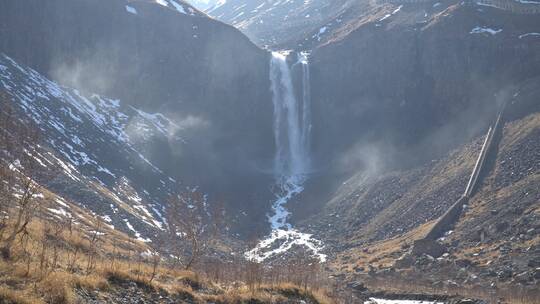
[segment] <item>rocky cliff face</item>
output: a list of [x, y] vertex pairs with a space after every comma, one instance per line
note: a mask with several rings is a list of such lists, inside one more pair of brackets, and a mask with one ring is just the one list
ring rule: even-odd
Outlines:
[[218, 3], [205, 12], [221, 21], [234, 25], [241, 30], [256, 43], [262, 46], [291, 48], [293, 46], [304, 49], [310, 48], [312, 41], [320, 42], [323, 36], [332, 24], [340, 24], [349, 13], [350, 8], [357, 5], [359, 1], [341, 0], [290, 1], [240, 0], [231, 0]]
[[499, 103], [517, 93], [521, 85], [540, 75], [540, 39], [532, 34], [539, 25], [539, 19], [535, 16], [516, 15], [491, 8], [449, 2], [440, 4], [398, 5], [384, 5], [378, 13], [345, 25], [333, 31], [327, 43], [312, 51], [312, 79], [314, 111], [317, 116], [314, 123], [315, 147], [324, 163], [331, 163], [343, 168], [355, 167], [352, 162], [369, 167], [379, 162], [392, 166], [408, 165], [428, 160], [458, 143], [467, 141], [484, 129], [488, 120], [492, 119]]
[[[172, 123], [165, 128], [169, 134], [154, 135], [141, 129], [130, 130], [140, 136], [136, 138], [137, 144], [144, 157], [166, 175], [181, 182], [182, 186], [197, 186], [234, 206], [235, 212], [254, 198], [245, 189], [253, 190], [263, 184], [265, 176], [259, 172], [267, 165], [273, 154], [272, 125], [272, 105], [269, 89], [268, 54], [254, 45], [242, 34], [234, 28], [209, 18], [182, 1], [108, 1], [70, 0], [30, 1], [1, 1], [0, 6], [0, 51], [22, 67], [34, 69], [41, 77], [78, 90], [82, 96], [91, 97], [94, 93], [112, 100], [119, 100], [126, 111], [131, 112], [136, 109], [157, 119], [165, 117]], [[108, 170], [115, 171], [114, 165], [126, 167], [107, 158], [114, 155], [100, 153], [99, 162], [110, 163]], [[91, 155], [97, 147], [88, 144], [84, 152]], [[264, 217], [266, 201], [262, 200], [259, 216]], [[125, 127], [137, 125], [130, 114]], [[83, 128], [75, 122], [75, 128]]]

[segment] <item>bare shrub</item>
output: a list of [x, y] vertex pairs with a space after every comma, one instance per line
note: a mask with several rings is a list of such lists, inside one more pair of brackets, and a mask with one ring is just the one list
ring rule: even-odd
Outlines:
[[186, 270], [191, 269], [195, 263], [199, 262], [200, 258], [207, 253], [211, 245], [215, 240], [220, 227], [218, 227], [220, 220], [218, 217], [223, 217], [223, 210], [218, 208], [210, 208], [206, 196], [198, 191], [193, 190], [184, 192], [171, 198], [168, 203], [166, 215], [168, 226], [168, 234], [170, 241], [170, 245], [174, 251], [173, 256], [176, 257], [177, 262], [182, 263], [181, 258], [184, 257], [183, 265]]
[[[39, 193], [40, 187], [35, 178], [37, 174], [38, 162], [35, 157], [34, 147], [39, 141], [39, 134], [38, 129], [21, 122], [15, 118], [14, 111], [7, 97], [3, 94], [0, 98], [1, 111], [0, 116], [0, 150], [1, 166], [0, 175], [2, 186], [0, 186], [0, 209], [3, 214], [0, 226], [2, 230], [1, 236], [4, 236], [4, 230], [7, 235], [0, 250], [1, 255], [6, 259], [11, 258], [13, 244], [19, 235], [25, 233], [28, 225], [32, 220], [35, 214], [37, 201], [35, 196]], [[13, 189], [17, 189], [17, 193], [13, 195]], [[9, 221], [6, 220], [6, 211]]]
[[43, 280], [40, 285], [44, 300], [48, 303], [63, 304], [70, 304], [75, 302], [75, 296], [72, 287], [70, 284], [72, 281], [70, 277], [63, 273], [52, 273]]

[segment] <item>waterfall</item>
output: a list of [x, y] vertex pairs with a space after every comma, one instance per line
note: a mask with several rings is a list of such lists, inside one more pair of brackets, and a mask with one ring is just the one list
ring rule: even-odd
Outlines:
[[302, 144], [305, 148], [306, 156], [305, 160], [306, 164], [306, 168], [310, 169], [311, 161], [310, 155], [311, 137], [312, 122], [311, 121], [311, 86], [310, 71], [308, 59], [308, 54], [304, 52], [300, 53], [299, 61], [302, 66], [302, 95], [303, 99], [302, 101], [303, 107], [302, 116], [303, 114], [302, 129]]
[[[272, 230], [271, 235], [259, 242], [255, 248], [246, 253], [246, 257], [258, 261], [263, 261], [276, 255], [285, 253], [296, 245], [305, 248], [321, 261], [325, 261], [326, 256], [320, 252], [323, 247], [321, 242], [315, 239], [309, 234], [300, 232], [292, 227], [287, 221], [289, 213], [285, 207], [286, 203], [304, 190], [304, 185], [311, 168], [310, 152], [312, 123], [311, 118], [310, 73], [307, 53], [297, 53], [298, 61], [290, 67], [287, 61], [288, 52], [273, 52], [270, 63], [270, 72], [271, 90], [273, 95], [274, 115], [274, 132], [276, 151], [274, 162], [274, 174], [279, 191], [272, 205], [273, 215], [268, 217]], [[296, 94], [291, 69], [299, 64], [302, 68], [302, 79], [301, 94]]]
[[274, 163], [274, 172], [280, 183], [287, 182], [302, 183], [309, 171], [310, 163], [309, 153], [311, 122], [309, 75], [309, 67], [306, 55], [299, 55], [299, 61], [302, 65], [303, 82], [302, 89], [302, 101], [300, 104], [296, 97], [291, 70], [287, 62], [287, 53], [273, 52], [270, 65], [270, 70], [271, 90], [273, 95], [274, 113], [274, 132], [276, 148], [276, 153]]

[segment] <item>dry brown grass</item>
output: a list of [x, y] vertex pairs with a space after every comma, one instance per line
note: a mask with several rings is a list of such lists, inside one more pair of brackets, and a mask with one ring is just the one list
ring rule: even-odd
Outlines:
[[[44, 218], [36, 218], [28, 225], [26, 234], [18, 238], [13, 249], [13, 258], [8, 261], [0, 259], [0, 303], [47, 303], [64, 304], [75, 303], [76, 298], [74, 288], [93, 290], [107, 290], [110, 286], [109, 282], [113, 276], [122, 277], [126, 280], [144, 283], [151, 272], [151, 267], [147, 263], [136, 261], [126, 261], [129, 252], [144, 252], [149, 248], [145, 245], [134, 241], [117, 231], [107, 231], [106, 237], [99, 245], [100, 254], [95, 268], [91, 270], [87, 269], [91, 251], [95, 251], [90, 241], [92, 229], [95, 229], [95, 220], [80, 221], [71, 231], [66, 230], [53, 238], [45, 233], [52, 223], [52, 219]], [[112, 252], [113, 247], [115, 255], [125, 258], [111, 262], [111, 259], [104, 259], [104, 254]], [[124, 269], [124, 274], [117, 269]], [[73, 257], [76, 250], [77, 256]]]
[[244, 286], [232, 289], [222, 294], [203, 297], [207, 301], [222, 304], [262, 303], [290, 303], [291, 299], [301, 299], [308, 300], [313, 303], [326, 304], [336, 303], [331, 299], [321, 290], [304, 289], [289, 283], [280, 283], [282, 284], [271, 285], [263, 284], [255, 289], [250, 289], [246, 286]]
[[[388, 267], [392, 266], [396, 259], [411, 246], [415, 240], [422, 239], [432, 226], [435, 221], [430, 221], [402, 235], [389, 239], [372, 243], [365, 247], [366, 251], [360, 250], [357, 247], [340, 254], [333, 267], [340, 267], [342, 270], [347, 269], [350, 273], [354, 272], [354, 267], [363, 267], [366, 269], [370, 266], [377, 268], [378, 267]], [[349, 260], [354, 262], [344, 261], [344, 256], [348, 256]]]
[[40, 282], [39, 286], [39, 290], [46, 303], [69, 304], [75, 302], [75, 296], [72, 284], [74, 283], [73, 276], [66, 273], [60, 272], [56, 272], [46, 276], [46, 278]]
[[5, 286], [0, 286], [0, 303], [11, 304], [43, 304], [44, 302], [40, 299], [34, 297], [22, 291], [13, 290]]
[[[74, 231], [69, 234], [63, 234], [59, 241], [62, 245], [59, 254], [59, 263], [54, 269], [50, 267], [51, 250], [47, 251], [45, 267], [40, 263], [39, 254], [42, 240], [40, 236], [45, 225], [44, 220], [37, 220], [30, 225], [28, 230], [31, 235], [23, 249], [19, 244], [14, 250], [14, 260], [8, 261], [0, 260], [0, 303], [17, 304], [67, 304], [78, 303], [74, 289], [84, 289], [90, 291], [99, 290], [105, 292], [112, 291], [127, 282], [135, 282], [138, 287], [148, 292], [164, 291], [174, 298], [187, 299], [194, 303], [206, 303], [210, 301], [217, 303], [286, 303], [289, 298], [309, 299], [313, 302], [322, 304], [333, 303], [322, 291], [306, 289], [290, 284], [259, 285], [254, 289], [250, 289], [244, 284], [215, 283], [192, 271], [174, 269], [166, 265], [158, 267], [156, 278], [151, 281], [152, 265], [139, 259], [118, 258], [113, 264], [109, 259], [98, 259], [97, 266], [89, 273], [85, 270], [89, 250], [88, 237], [84, 231]], [[77, 247], [81, 248], [73, 270], [70, 266], [71, 251]], [[29, 260], [24, 258], [27, 252], [33, 252]], [[133, 244], [123, 244], [126, 248]], [[142, 244], [135, 244], [144, 248]]]
[[[139, 242], [101, 222], [99, 218], [90, 214], [76, 205], [64, 199], [60, 205], [56, 201], [59, 197], [43, 188], [43, 197], [40, 201], [36, 215], [27, 227], [25, 232], [17, 237], [9, 260], [0, 259], [0, 303], [25, 304], [69, 304], [78, 302], [77, 290], [96, 291], [112, 294], [125, 287], [125, 283], [135, 282], [140, 289], [149, 293], [164, 292], [176, 299], [187, 299], [194, 303], [204, 303], [210, 298], [222, 299], [222, 303], [243, 303], [252, 299], [260, 303], [273, 303], [277, 300], [282, 301], [288, 296], [298, 296], [321, 299], [318, 303], [330, 303], [321, 292], [305, 291], [299, 287], [288, 286], [276, 290], [276, 285], [260, 287], [266, 278], [264, 272], [256, 274], [255, 283], [259, 288], [248, 289], [246, 284], [232, 284], [247, 278], [245, 272], [250, 270], [245, 260], [237, 261], [201, 263], [199, 272], [180, 270], [161, 260], [155, 274], [151, 256], [142, 253], [154, 252], [147, 244]], [[72, 221], [65, 217], [60, 217], [53, 211], [62, 208], [71, 215]], [[99, 229], [100, 237], [96, 243], [93, 239]], [[12, 229], [9, 222], [6, 230]], [[65, 207], [63, 203], [68, 204], [69, 208]], [[216, 267], [221, 268], [215, 273]]]

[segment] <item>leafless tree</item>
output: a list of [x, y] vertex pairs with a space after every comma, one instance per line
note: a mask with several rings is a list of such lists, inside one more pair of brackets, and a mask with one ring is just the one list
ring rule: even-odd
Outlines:
[[[40, 190], [40, 185], [34, 180], [37, 174], [38, 164], [35, 155], [34, 147], [39, 141], [39, 134], [38, 129], [29, 124], [16, 120], [13, 109], [5, 96], [0, 96], [0, 105], [2, 108], [2, 112], [0, 120], [0, 149], [2, 160], [1, 176], [3, 185], [0, 195], [2, 198], [0, 202], [2, 205], [1, 209], [8, 210], [11, 227], [4, 222], [4, 229], [10, 228], [0, 250], [1, 255], [6, 259], [11, 258], [12, 247], [18, 235], [25, 233], [28, 225], [34, 217], [37, 201], [35, 197]], [[15, 188], [18, 193], [12, 194]], [[10, 209], [13, 214], [9, 214]]]
[[77, 271], [78, 265], [78, 261], [80, 257], [79, 253], [83, 251], [85, 247], [86, 247], [84, 238], [83, 238], [78, 235], [74, 235], [72, 238], [70, 246], [71, 247], [68, 256], [68, 271], [73, 272]]
[[12, 155], [13, 145], [11, 141], [12, 139], [11, 128], [14, 126], [13, 121], [13, 109], [5, 94], [0, 94], [0, 175], [0, 240], [2, 240], [5, 231], [7, 227], [7, 222], [9, 218], [9, 205], [12, 198], [12, 189], [10, 188], [13, 184], [14, 175], [9, 168], [9, 160]]
[[96, 223], [96, 226], [94, 231], [92, 232], [90, 240], [90, 244], [89, 248], [90, 250], [88, 260], [87, 262], [86, 273], [89, 274], [95, 269], [96, 265], [96, 261], [99, 254], [101, 237], [104, 233], [102, 231], [103, 226], [103, 222], [102, 221], [98, 219]]
[[46, 235], [46, 240], [52, 248], [53, 252], [52, 251], [51, 271], [55, 271], [58, 265], [59, 252], [62, 248], [62, 242], [60, 241], [64, 232], [68, 226], [65, 224], [71, 222], [73, 218], [69, 217], [64, 221], [55, 220], [51, 223], [52, 227], [49, 234]]
[[212, 244], [217, 238], [223, 216], [223, 210], [217, 203], [212, 207], [210, 207], [206, 196], [200, 192], [195, 190], [189, 190], [172, 197], [169, 201], [166, 214], [167, 214], [168, 232], [174, 252], [173, 256], [182, 257], [186, 258], [183, 264], [185, 269], [191, 269], [208, 250]]
[[161, 261], [161, 257], [159, 253], [156, 251], [152, 251], [150, 255], [150, 263], [152, 267], [152, 271], [149, 282], [151, 283], [155, 278], [157, 273], [157, 271]]

